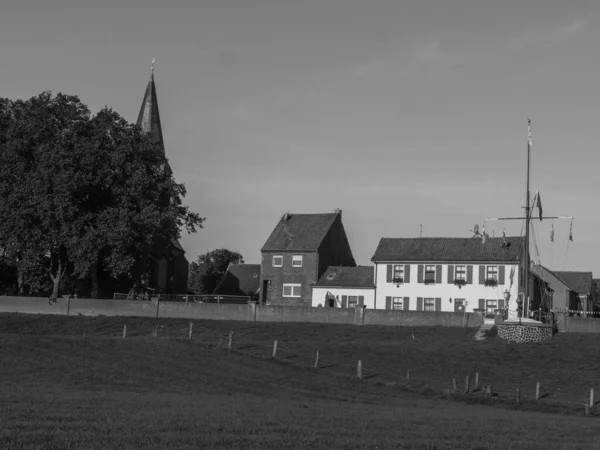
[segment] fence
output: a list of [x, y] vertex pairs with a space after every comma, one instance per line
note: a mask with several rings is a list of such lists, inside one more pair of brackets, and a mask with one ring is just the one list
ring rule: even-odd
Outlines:
[[[350, 380], [379, 383], [429, 395], [441, 395], [471, 402], [492, 402], [521, 406], [525, 409], [534, 409], [600, 416], [600, 408], [596, 407], [594, 386], [586, 382], [586, 386], [569, 390], [569, 385], [575, 378], [586, 378], [581, 368], [571, 372], [563, 379], [546, 380], [524, 379], [520, 382], [513, 379], [495, 375], [492, 369], [487, 374], [480, 371], [466, 372], [461, 376], [454, 372], [438, 372], [434, 374], [421, 363], [414, 362], [411, 358], [379, 360], [364, 349], [353, 357], [347, 353], [341, 354], [336, 351], [332, 343], [316, 345], [311, 349], [301, 342], [271, 339], [259, 330], [244, 329], [226, 332], [204, 328], [193, 321], [176, 323], [146, 320], [142, 322], [130, 321], [120, 325], [117, 320], [103, 325], [101, 329], [86, 329], [86, 324], [76, 330], [81, 338], [139, 339], [156, 341], [164, 339], [187, 342], [215, 351], [225, 351], [322, 372], [339, 378], [340, 383]], [[403, 338], [418, 343], [421, 338], [419, 332], [413, 329], [411, 333], [404, 333]]]
[[113, 300], [135, 300], [150, 301], [154, 299], [160, 301], [164, 301], [190, 303], [212, 303], [235, 304], [246, 304], [251, 300], [251, 296], [225, 295], [193, 295], [171, 294], [159, 294], [150, 296], [142, 294], [135, 294], [115, 293], [113, 296]]

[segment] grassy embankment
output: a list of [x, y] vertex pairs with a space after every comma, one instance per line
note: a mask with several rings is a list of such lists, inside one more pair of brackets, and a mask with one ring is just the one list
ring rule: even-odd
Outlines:
[[[598, 417], [582, 417], [584, 398], [598, 377], [600, 336], [561, 334], [548, 344], [514, 346], [495, 339], [473, 342], [473, 330], [433, 328], [417, 328], [414, 341], [408, 328], [335, 326], [312, 324], [272, 324], [208, 321], [194, 321], [194, 339], [187, 340], [189, 321], [128, 318], [99, 318], [6, 315], [0, 316], [0, 449], [117, 448], [481, 448], [496, 449], [519, 448], [600, 448]], [[491, 383], [498, 396], [486, 400], [481, 393], [453, 397], [440, 394], [456, 376], [460, 388], [465, 375], [473, 375], [479, 371], [482, 385]], [[545, 397], [539, 401], [532, 400], [536, 380], [540, 380]], [[362, 359], [365, 382], [355, 378], [357, 360]], [[225, 351], [229, 331], [234, 331], [234, 352]], [[520, 407], [514, 404], [515, 388], [520, 386], [524, 402]], [[311, 368], [317, 348], [320, 352], [320, 369]], [[275, 338], [278, 342], [277, 359], [270, 358]], [[129, 338], [119, 338], [126, 323]], [[151, 338], [158, 323], [158, 339]]]

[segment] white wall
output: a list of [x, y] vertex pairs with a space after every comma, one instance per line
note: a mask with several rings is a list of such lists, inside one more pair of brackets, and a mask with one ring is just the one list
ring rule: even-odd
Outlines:
[[342, 295], [351, 296], [364, 296], [364, 306], [370, 309], [374, 309], [375, 297], [375, 292], [374, 288], [346, 288], [324, 287], [313, 287], [312, 300], [312, 306], [316, 307], [320, 304], [325, 307], [325, 300], [327, 291], [337, 297], [336, 303], [336, 307], [342, 307]]
[[[395, 297], [409, 297], [409, 310], [417, 310], [417, 297], [430, 298], [441, 298], [441, 311], [454, 311], [454, 298], [465, 299], [468, 303], [466, 307], [466, 312], [473, 312], [473, 309], [479, 308], [479, 299], [494, 300], [504, 299], [504, 291], [509, 289], [510, 297], [508, 304], [509, 310], [509, 318], [516, 317], [516, 312], [519, 277], [519, 264], [491, 264], [505, 267], [505, 284], [491, 287], [479, 284], [479, 263], [452, 262], [438, 263], [427, 263], [442, 266], [442, 271], [441, 283], [431, 284], [418, 283], [418, 264], [397, 262], [391, 264], [410, 264], [410, 282], [398, 285], [387, 281], [387, 263], [376, 264], [376, 296], [374, 309], [386, 309], [386, 296]], [[448, 265], [473, 265], [473, 284], [468, 284], [460, 287], [448, 282]], [[511, 286], [511, 269], [514, 271]]]

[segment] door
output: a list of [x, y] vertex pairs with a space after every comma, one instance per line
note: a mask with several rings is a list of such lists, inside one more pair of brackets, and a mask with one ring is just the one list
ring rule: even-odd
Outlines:
[[464, 299], [454, 299], [454, 311], [456, 312], [460, 312], [460, 313], [464, 312]]
[[270, 280], [263, 280], [262, 293], [262, 303], [265, 304], [269, 302], [270, 300]]

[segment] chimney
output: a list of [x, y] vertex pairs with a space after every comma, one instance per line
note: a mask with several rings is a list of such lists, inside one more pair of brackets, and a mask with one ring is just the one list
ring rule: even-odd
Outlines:
[[482, 244], [485, 244], [486, 243], [486, 239], [487, 235], [488, 234], [484, 233], [482, 235]]
[[342, 210], [338, 208], [336, 208], [334, 212], [339, 215], [341, 216], [342, 212]]

